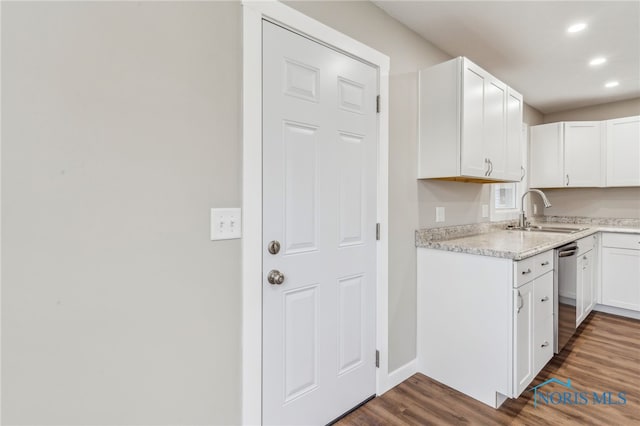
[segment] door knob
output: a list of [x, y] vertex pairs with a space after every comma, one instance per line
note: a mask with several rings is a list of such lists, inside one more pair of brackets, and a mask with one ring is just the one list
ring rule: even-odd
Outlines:
[[284, 282], [285, 278], [284, 274], [277, 270], [271, 270], [268, 274], [267, 279], [270, 284], [275, 285], [280, 285]]

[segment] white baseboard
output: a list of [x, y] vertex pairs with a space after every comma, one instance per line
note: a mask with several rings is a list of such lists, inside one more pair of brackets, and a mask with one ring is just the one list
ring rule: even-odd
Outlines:
[[389, 374], [386, 383], [386, 388], [378, 395], [381, 395], [404, 381], [416, 373], [417, 373], [417, 361], [418, 360], [414, 359], [390, 373]]
[[607, 313], [626, 317], [640, 320], [640, 312], [626, 309], [609, 306], [605, 305], [597, 304], [595, 305], [594, 310]]

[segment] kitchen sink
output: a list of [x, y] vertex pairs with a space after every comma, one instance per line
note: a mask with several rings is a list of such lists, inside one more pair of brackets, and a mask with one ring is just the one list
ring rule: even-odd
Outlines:
[[511, 226], [506, 228], [510, 230], [515, 230], [531, 232], [542, 232], [563, 233], [570, 234], [575, 233], [589, 229], [590, 228], [579, 228], [563, 227], [541, 226], [516, 227]]

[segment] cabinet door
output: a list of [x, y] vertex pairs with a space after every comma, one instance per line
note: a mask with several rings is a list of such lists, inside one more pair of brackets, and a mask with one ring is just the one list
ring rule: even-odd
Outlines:
[[602, 253], [602, 303], [605, 305], [640, 311], [640, 250], [604, 247]]
[[606, 124], [606, 155], [607, 159], [606, 170], [606, 186], [640, 186], [640, 116], [635, 116], [620, 119], [608, 120]]
[[563, 187], [563, 172], [564, 152], [562, 132], [563, 127], [563, 123], [550, 123], [531, 127], [530, 154], [530, 186], [535, 188], [554, 187]]
[[486, 76], [486, 72], [469, 61], [464, 60], [463, 75], [462, 106], [461, 163], [461, 174], [467, 176], [479, 177], [484, 178], [489, 170], [487, 159], [483, 151], [484, 96]]
[[589, 251], [580, 255], [577, 260], [577, 274], [576, 303], [576, 327], [579, 326], [592, 310], [593, 306], [593, 286], [594, 280], [593, 273], [594, 269], [593, 262], [593, 251]]
[[522, 95], [508, 87], [507, 96], [507, 114], [506, 137], [506, 174], [505, 179], [516, 181], [522, 180], [525, 165], [522, 160], [522, 148], [523, 100]]
[[596, 265], [595, 258], [596, 260], [595, 251], [591, 250], [583, 255], [583, 276], [584, 300], [584, 313], [585, 319], [589, 314], [595, 305], [595, 285], [596, 281], [595, 277]]
[[553, 271], [549, 271], [535, 279], [533, 288], [534, 298], [534, 313], [533, 318], [534, 322], [533, 361], [533, 376], [537, 375], [553, 356], [553, 352], [554, 348], [553, 341], [554, 332], [553, 327], [553, 322], [554, 284]]
[[506, 85], [488, 74], [485, 83], [484, 112], [483, 133], [483, 154], [489, 161], [489, 178], [502, 180], [506, 178], [507, 170], [507, 147], [506, 143], [507, 117], [507, 89]]
[[534, 299], [533, 296], [533, 281], [514, 290], [514, 363], [514, 397], [518, 397], [522, 392], [531, 382], [535, 376], [533, 360], [533, 324]]
[[603, 154], [602, 149], [601, 126], [600, 122], [568, 122], [564, 124], [564, 186], [571, 187], [594, 187], [603, 186], [602, 171], [602, 162]]

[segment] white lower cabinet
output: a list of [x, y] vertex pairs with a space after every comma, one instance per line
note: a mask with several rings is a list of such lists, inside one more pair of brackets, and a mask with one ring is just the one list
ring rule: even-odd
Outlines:
[[595, 286], [596, 284], [596, 262], [597, 234], [578, 240], [578, 244], [576, 280], [576, 327], [578, 327], [594, 308], [597, 294]]
[[417, 248], [418, 313], [417, 363], [419, 372], [495, 408], [499, 407], [507, 398], [518, 398], [553, 355], [553, 250], [518, 262], [507, 259], [423, 248]]
[[[514, 325], [514, 397], [519, 396], [553, 356], [553, 272], [551, 271], [534, 278], [530, 281], [514, 289], [515, 304], [513, 317]], [[533, 257], [534, 261], [539, 257]]]
[[535, 377], [534, 370], [534, 305], [533, 282], [530, 282], [520, 287], [513, 290], [515, 299], [514, 308], [514, 395], [520, 395], [533, 379]]
[[602, 304], [625, 309], [640, 311], [640, 235], [634, 234], [602, 233]]

